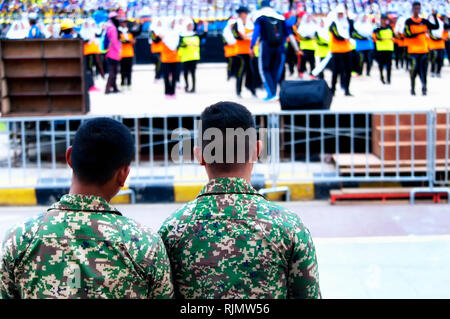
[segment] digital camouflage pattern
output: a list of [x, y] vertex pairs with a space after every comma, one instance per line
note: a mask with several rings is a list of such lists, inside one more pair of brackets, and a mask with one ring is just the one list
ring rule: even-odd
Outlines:
[[172, 264], [175, 292], [176, 297], [196, 298], [321, 298], [318, 269], [314, 245], [309, 232], [297, 215], [267, 200], [241, 178], [218, 178], [210, 181], [203, 189], [195, 200], [187, 204], [166, 220], [160, 230], [160, 234], [166, 246]]
[[153, 233], [136, 222], [123, 216], [102, 198], [95, 196], [66, 195], [44, 213], [9, 231], [3, 244], [3, 251], [0, 268], [0, 297], [6, 298], [173, 298], [173, 286], [171, 280], [170, 262], [162, 241], [158, 234]]

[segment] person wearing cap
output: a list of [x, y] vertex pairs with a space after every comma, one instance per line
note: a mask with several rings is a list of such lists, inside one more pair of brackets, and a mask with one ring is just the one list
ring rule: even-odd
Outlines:
[[35, 12], [31, 12], [28, 17], [29, 19], [30, 29], [27, 38], [30, 39], [40, 39], [45, 38], [44, 34], [42, 33], [40, 29], [37, 25], [37, 15]]
[[[376, 49], [376, 56], [379, 67], [380, 75], [380, 79], [383, 84], [391, 84], [392, 57], [394, 49], [394, 32], [392, 28], [389, 23], [389, 19], [387, 15], [381, 15], [381, 23], [379, 27], [374, 30], [374, 34]], [[386, 82], [383, 73], [383, 69], [386, 69]]]
[[120, 66], [121, 78], [121, 84], [122, 88], [128, 87], [129, 90], [131, 87], [132, 67], [134, 55], [134, 48], [135, 40], [133, 34], [129, 31], [128, 24], [126, 19], [120, 19], [120, 25], [118, 29], [122, 45], [121, 54]]
[[241, 97], [242, 87], [244, 77], [245, 75], [245, 86], [251, 93], [256, 98], [256, 89], [254, 83], [254, 72], [250, 54], [251, 38], [254, 27], [253, 23], [249, 17], [250, 10], [246, 7], [242, 6], [237, 9], [238, 18], [232, 29], [233, 34], [236, 39], [236, 61], [237, 65], [236, 84], [236, 93], [238, 97]]
[[121, 47], [120, 36], [118, 31], [119, 23], [118, 16], [117, 12], [113, 11], [109, 14], [109, 19], [107, 25], [106, 34], [105, 36], [107, 44], [105, 48], [107, 51], [105, 56], [106, 58], [108, 69], [108, 78], [105, 90], [105, 94], [116, 93], [120, 92], [117, 87], [116, 81], [117, 75], [119, 71], [119, 67], [121, 56]]
[[74, 38], [74, 29], [75, 25], [73, 21], [70, 19], [65, 19], [61, 24], [61, 39], [70, 39]]
[[353, 23], [347, 16], [345, 7], [340, 3], [336, 8], [336, 17], [331, 24], [329, 28], [330, 34], [330, 50], [332, 54], [333, 64], [332, 82], [331, 89], [333, 94], [335, 94], [336, 88], [337, 78], [340, 77], [342, 85], [345, 91], [345, 96], [352, 96], [349, 89], [350, 85], [352, 65], [352, 47], [350, 40], [353, 29]]
[[267, 93], [267, 97], [263, 101], [271, 101], [277, 99], [277, 87], [284, 69], [285, 57], [285, 46], [287, 38], [291, 38], [289, 42], [294, 48], [297, 54], [301, 54], [291, 30], [286, 22], [285, 17], [270, 7], [270, 1], [264, 0], [260, 3], [261, 9], [255, 13], [254, 31], [252, 36], [251, 47], [251, 54], [254, 55], [254, 48], [258, 40], [260, 41], [258, 62], [259, 60], [259, 71]]
[[411, 60], [410, 78], [411, 80], [411, 95], [416, 95], [415, 90], [415, 80], [418, 74], [422, 84], [422, 95], [427, 95], [427, 81], [428, 55], [429, 49], [428, 47], [427, 32], [431, 30], [435, 30], [439, 28], [436, 13], [433, 9], [434, 24], [428, 20], [420, 17], [421, 10], [421, 6], [420, 2], [414, 2], [412, 6], [413, 15], [405, 21], [405, 29], [404, 34], [407, 39], [408, 49], [408, 53]]

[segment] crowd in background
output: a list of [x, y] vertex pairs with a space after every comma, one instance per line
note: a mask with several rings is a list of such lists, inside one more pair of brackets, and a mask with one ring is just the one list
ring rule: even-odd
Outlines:
[[[450, 8], [448, 1], [422, 1], [416, 19], [424, 19], [417, 23], [425, 28], [416, 35], [410, 30], [417, 29], [416, 22], [409, 21], [414, 8], [412, 1], [308, 1], [194, 1], [84, 1], [37, 0], [33, 1], [4, 1], [0, 6], [0, 22], [3, 31], [1, 36], [11, 39], [40, 38], [80, 38], [84, 40], [87, 71], [87, 82], [90, 90], [99, 90], [94, 84], [95, 75], [109, 74], [105, 94], [120, 92], [116, 83], [117, 74], [121, 73], [121, 83], [124, 89], [131, 86], [134, 46], [137, 36], [148, 37], [151, 47], [151, 52], [156, 58], [155, 80], [164, 79], [164, 93], [169, 98], [173, 98], [183, 73], [186, 92], [193, 93], [196, 89], [196, 65], [200, 58], [200, 45], [210, 31], [216, 29], [220, 21], [220, 32], [224, 40], [224, 54], [228, 62], [228, 79], [236, 77], [236, 95], [241, 96], [243, 84], [255, 97], [257, 88], [265, 88], [268, 94], [267, 99], [276, 98], [274, 84], [282, 81], [288, 72], [292, 75], [297, 72], [300, 78], [323, 78], [323, 69], [328, 68], [333, 71], [331, 87], [335, 92], [338, 78], [345, 94], [350, 96], [350, 81], [352, 73], [369, 76], [374, 60], [378, 63], [381, 83], [390, 84], [392, 63], [398, 68], [403, 67], [411, 70], [411, 93], [415, 95], [415, 77], [419, 76], [423, 85], [422, 93], [426, 95], [426, 75], [431, 62], [431, 75], [440, 77], [445, 57], [450, 55], [450, 43], [448, 39], [448, 31]], [[280, 58], [270, 70], [264, 70], [260, 63], [274, 64], [260, 53], [261, 44], [265, 42], [263, 34], [255, 34], [255, 25], [259, 31], [258, 19], [268, 7], [271, 11], [267, 18], [283, 21], [283, 28], [287, 28], [282, 41]]]

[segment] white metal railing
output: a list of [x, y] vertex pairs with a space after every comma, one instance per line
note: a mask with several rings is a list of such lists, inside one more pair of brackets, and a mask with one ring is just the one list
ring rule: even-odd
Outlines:
[[[255, 165], [255, 173], [264, 175], [274, 189], [282, 182], [305, 180], [317, 182], [362, 182], [381, 181], [414, 182], [423, 187], [444, 186], [448, 184], [450, 113], [431, 110], [427, 111], [380, 111], [342, 112], [320, 111], [289, 111], [254, 115], [258, 129], [265, 129], [264, 140], [267, 156]], [[70, 171], [65, 163], [65, 151], [71, 143], [80, 124], [93, 116], [42, 117], [0, 118], [0, 188], [21, 187], [31, 187], [42, 182], [56, 186], [66, 185], [70, 179]], [[198, 114], [177, 116], [168, 115], [154, 116], [112, 116], [130, 128], [135, 140], [136, 152], [131, 176], [164, 179], [171, 179], [174, 175], [181, 176], [187, 181], [205, 180], [204, 170], [194, 162], [191, 150], [197, 142], [198, 135], [197, 128]], [[174, 162], [171, 157], [177, 144], [180, 161]]]

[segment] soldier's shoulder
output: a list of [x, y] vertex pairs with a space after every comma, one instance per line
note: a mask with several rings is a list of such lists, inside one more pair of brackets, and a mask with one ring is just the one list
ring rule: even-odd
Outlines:
[[[11, 250], [18, 253], [23, 249], [25, 249], [27, 244], [33, 239], [38, 231], [43, 219], [44, 213], [40, 213], [40, 214], [29, 218], [23, 222], [18, 223], [13, 226], [7, 231], [3, 241], [2, 245], [5, 250]], [[6, 251], [1, 252], [6, 254]]]
[[167, 218], [163, 224], [163, 225], [176, 224], [185, 222], [189, 219], [188, 218], [196, 209], [201, 208], [197, 199], [194, 200], [189, 202], [185, 204], [181, 207], [176, 210]]
[[188, 223], [190, 217], [198, 207], [198, 200], [196, 199], [185, 204], [181, 207], [173, 212], [163, 223], [159, 231], [161, 238], [166, 242], [169, 238], [176, 239], [181, 236], [185, 228]]
[[159, 239], [159, 236], [157, 232], [151, 228], [142, 224], [134, 219], [124, 216], [118, 216], [117, 221], [118, 221], [117, 225], [120, 232], [121, 232], [122, 238], [128, 241], [134, 242], [138, 240], [143, 244], [147, 243], [150, 244], [156, 244]]
[[262, 218], [266, 218], [270, 220], [275, 224], [283, 228], [287, 231], [296, 231], [303, 230], [304, 226], [299, 215], [291, 210], [276, 203], [268, 200], [261, 200], [258, 205], [259, 214]]

